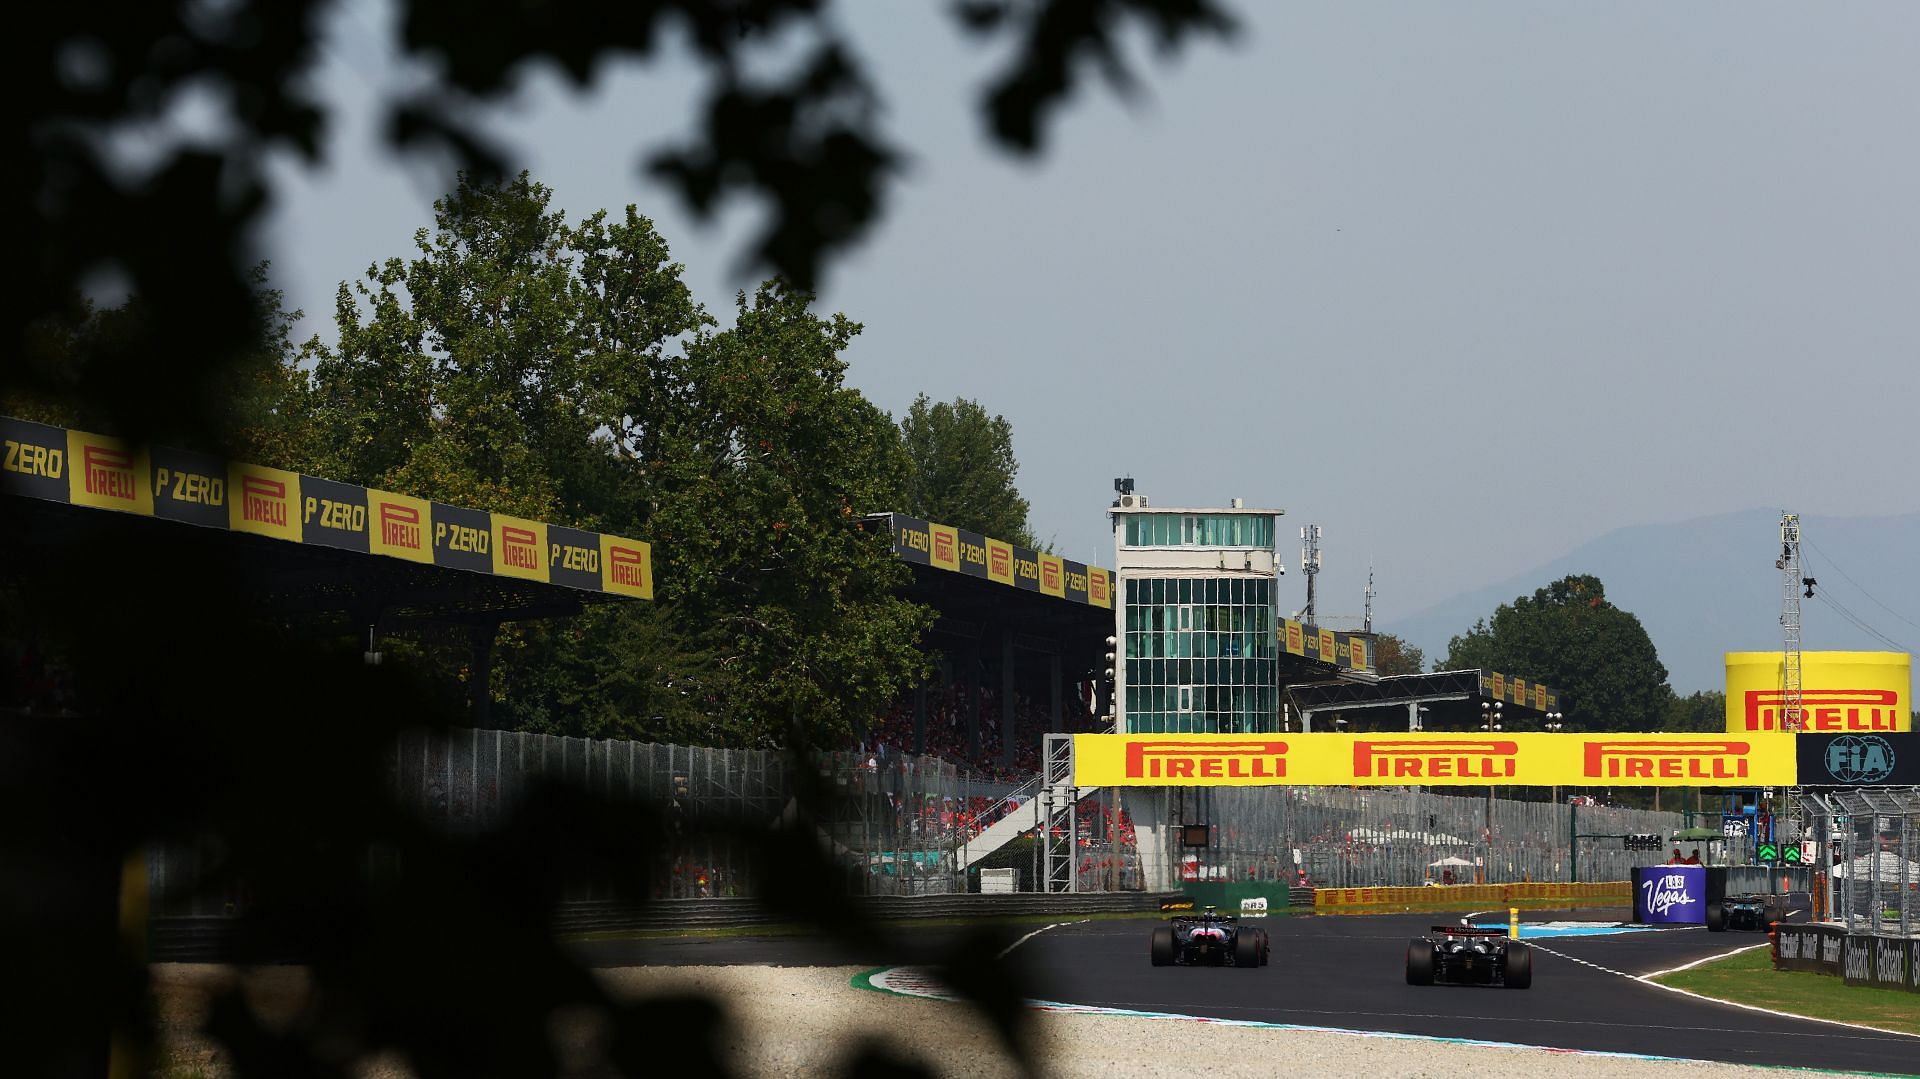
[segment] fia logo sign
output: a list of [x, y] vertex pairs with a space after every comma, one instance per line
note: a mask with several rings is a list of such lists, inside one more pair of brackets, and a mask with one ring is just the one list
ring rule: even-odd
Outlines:
[[1855, 736], [1850, 735], [1834, 739], [1828, 747], [1825, 757], [1826, 769], [1835, 780], [1848, 785], [1871, 784], [1883, 781], [1894, 771], [1895, 754], [1886, 738], [1874, 735]]

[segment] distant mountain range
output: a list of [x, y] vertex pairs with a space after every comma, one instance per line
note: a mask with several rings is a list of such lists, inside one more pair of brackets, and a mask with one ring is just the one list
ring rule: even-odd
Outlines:
[[[1781, 575], [1775, 568], [1778, 511], [1757, 509], [1680, 522], [1629, 527], [1612, 531], [1561, 558], [1501, 582], [1458, 595], [1391, 625], [1376, 621], [1376, 627], [1423, 649], [1430, 667], [1445, 657], [1448, 641], [1504, 604], [1571, 573], [1599, 576], [1612, 603], [1636, 615], [1648, 631], [1677, 693], [1724, 688], [1724, 651], [1780, 650]], [[1920, 516], [1919, 512], [1886, 517], [1802, 517], [1804, 573], [1818, 580], [1815, 599], [1802, 599], [1802, 647], [1807, 650], [1920, 650]]]

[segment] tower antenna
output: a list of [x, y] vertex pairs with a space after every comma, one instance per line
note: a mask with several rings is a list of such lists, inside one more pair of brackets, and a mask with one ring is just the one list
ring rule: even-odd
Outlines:
[[1306, 575], [1307, 587], [1307, 598], [1306, 605], [1302, 613], [1302, 619], [1310, 623], [1315, 619], [1315, 579], [1321, 567], [1320, 541], [1322, 537], [1322, 528], [1317, 525], [1306, 525], [1299, 530], [1303, 542], [1302, 555], [1302, 571]]
[[1780, 721], [1782, 730], [1796, 734], [1803, 729], [1801, 651], [1801, 597], [1812, 598], [1817, 580], [1802, 574], [1800, 547], [1800, 524], [1796, 514], [1782, 513], [1780, 528], [1781, 555], [1775, 564], [1782, 574], [1782, 608], [1780, 618], [1783, 634], [1782, 699]]

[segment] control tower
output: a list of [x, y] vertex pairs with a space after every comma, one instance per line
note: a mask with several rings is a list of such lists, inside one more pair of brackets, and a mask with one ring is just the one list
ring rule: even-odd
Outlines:
[[1114, 715], [1119, 733], [1267, 733], [1281, 729], [1276, 628], [1277, 578], [1284, 570], [1275, 555], [1277, 520], [1284, 510], [1246, 508], [1240, 498], [1218, 508], [1164, 508], [1151, 506], [1146, 495], [1134, 493], [1130, 478], [1116, 481], [1117, 496], [1111, 507], [1118, 584], [1115, 603]]

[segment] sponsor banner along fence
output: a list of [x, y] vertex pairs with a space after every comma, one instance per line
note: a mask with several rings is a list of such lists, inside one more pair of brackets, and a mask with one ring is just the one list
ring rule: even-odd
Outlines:
[[1920, 994], [1920, 940], [1851, 934], [1838, 925], [1781, 925], [1777, 927], [1773, 962], [1776, 969], [1815, 972], [1843, 978], [1850, 985], [1889, 989], [1903, 989]]
[[1114, 592], [1113, 571], [1080, 563], [958, 528], [891, 512], [888, 517], [896, 556], [905, 562], [947, 570], [1026, 591], [1102, 608], [1112, 608]]
[[262, 536], [298, 544], [318, 546], [631, 598], [653, 599], [651, 548], [646, 542], [452, 506], [395, 493], [163, 447], [137, 447], [106, 436], [0, 417], [0, 438], [4, 438], [4, 467], [0, 469], [0, 492]]
[[[1801, 657], [1801, 715], [1803, 732], [1824, 734], [1897, 732], [1912, 730], [1911, 656], [1897, 652], [1802, 652]], [[1735, 734], [1781, 730], [1785, 702], [1782, 652], [1726, 652], [1726, 730]]]
[[1618, 786], [1792, 786], [1797, 778], [1795, 747], [1792, 739], [1664, 734], [1562, 734], [1528, 733], [1488, 736], [1432, 732], [1383, 735], [1326, 733], [1255, 735], [1080, 734], [1075, 736], [1075, 784], [1083, 786], [1564, 786], [1602, 784]]
[[1355, 910], [1371, 908], [1394, 909], [1410, 906], [1446, 906], [1485, 904], [1492, 906], [1519, 903], [1564, 903], [1570, 906], [1625, 906], [1629, 904], [1631, 884], [1625, 881], [1580, 883], [1523, 883], [1412, 887], [1323, 888], [1315, 890], [1314, 906], [1316, 911]]

